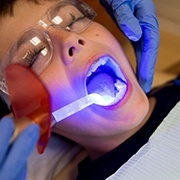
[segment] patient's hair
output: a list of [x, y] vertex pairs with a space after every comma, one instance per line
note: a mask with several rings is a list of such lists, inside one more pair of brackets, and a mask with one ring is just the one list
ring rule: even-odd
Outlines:
[[[0, 0], [0, 17], [3, 17], [7, 15], [12, 16], [13, 16], [13, 11], [14, 7], [13, 9], [15, 3], [19, 1], [22, 1], [20, 0]], [[32, 2], [37, 4], [41, 4], [39, 3], [43, 0], [25, 0], [28, 2]]]

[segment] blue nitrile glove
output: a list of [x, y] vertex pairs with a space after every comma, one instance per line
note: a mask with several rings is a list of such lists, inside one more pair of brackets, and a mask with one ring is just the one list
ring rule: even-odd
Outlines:
[[124, 33], [131, 41], [135, 51], [136, 56], [137, 64], [136, 72], [139, 83], [142, 88], [146, 93], [150, 91], [153, 80], [154, 73], [156, 60], [158, 51], [159, 41], [159, 27], [158, 22], [156, 18], [155, 8], [152, 0], [100, 0], [101, 3], [106, 9], [113, 18], [115, 17], [116, 21], [120, 28]]
[[3, 180], [23, 180], [26, 178], [26, 174], [27, 168], [26, 166], [27, 160], [30, 154], [36, 145], [37, 141], [39, 137], [39, 129], [38, 125], [34, 124], [30, 125], [23, 130], [14, 142], [13, 145], [9, 143], [13, 133], [14, 129], [14, 124], [11, 118], [7, 117], [5, 117], [0, 120], [0, 179]]

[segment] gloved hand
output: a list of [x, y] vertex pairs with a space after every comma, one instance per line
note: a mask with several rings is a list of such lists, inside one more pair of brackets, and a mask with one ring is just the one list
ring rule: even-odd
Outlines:
[[34, 148], [38, 140], [39, 136], [39, 129], [38, 125], [34, 124], [32, 124], [25, 128], [13, 143], [14, 144], [10, 144], [10, 140], [12, 136], [14, 129], [14, 124], [11, 118], [9, 117], [4, 117], [0, 122], [0, 179], [5, 180], [20, 180], [25, 179], [27, 170], [26, 165], [27, 160], [30, 154]]
[[136, 56], [137, 64], [136, 72], [139, 83], [142, 88], [146, 93], [150, 90], [152, 85], [155, 67], [159, 43], [159, 27], [155, 12], [155, 8], [152, 0], [100, 0], [100, 3], [103, 5], [113, 18], [115, 17], [117, 23], [126, 36], [131, 40], [135, 51]]

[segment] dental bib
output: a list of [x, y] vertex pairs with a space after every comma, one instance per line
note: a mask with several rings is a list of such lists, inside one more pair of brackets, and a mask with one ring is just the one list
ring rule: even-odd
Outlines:
[[169, 180], [171, 179], [176, 180], [180, 180], [180, 101], [171, 111], [149, 139], [149, 141], [133, 156], [122, 166], [113, 174], [106, 180], [120, 180], [118, 179], [127, 180]]

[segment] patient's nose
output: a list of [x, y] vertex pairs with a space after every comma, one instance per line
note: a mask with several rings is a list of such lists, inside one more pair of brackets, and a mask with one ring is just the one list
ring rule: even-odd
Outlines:
[[[79, 44], [81, 46], [85, 45], [84, 44], [84, 41], [82, 39], [78, 38], [79, 39], [75, 40], [75, 42], [67, 48], [69, 48], [69, 55], [71, 58], [74, 54], [76, 50], [77, 49], [78, 49]], [[76, 47], [76, 46], [77, 46], [78, 47]]]
[[[65, 64], [65, 65], [69, 65], [75, 61], [79, 53], [83, 48], [84, 45], [85, 47], [85, 39], [79, 34], [73, 32], [69, 32], [64, 30], [53, 28], [51, 28], [49, 34], [50, 32], [50, 35], [54, 49], [54, 51], [59, 51], [59, 55], [60, 55], [62, 59]], [[57, 55], [57, 52], [56, 53]]]

